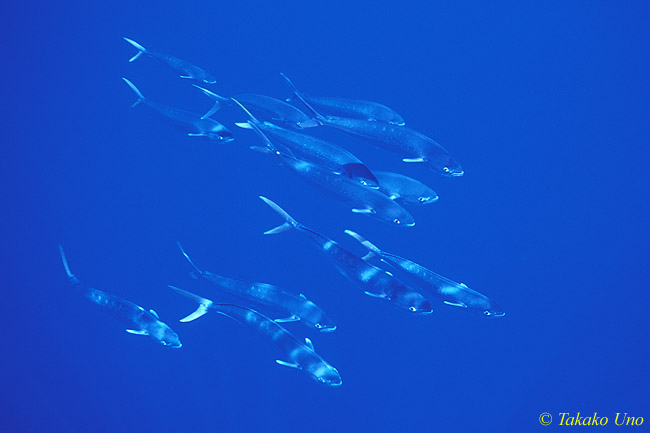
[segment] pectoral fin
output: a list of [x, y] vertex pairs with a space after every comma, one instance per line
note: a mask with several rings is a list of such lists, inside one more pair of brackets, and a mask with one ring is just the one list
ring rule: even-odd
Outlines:
[[241, 128], [246, 129], [253, 129], [251, 125], [247, 122], [236, 122], [235, 125]]
[[201, 137], [206, 135], [203, 133], [188, 133], [187, 135], [191, 137]]
[[275, 319], [274, 321], [278, 323], [282, 323], [298, 321], [300, 320], [298, 316], [294, 315], [284, 318]]
[[298, 364], [286, 362], [278, 359], [276, 362], [277, 364], [288, 367], [297, 369], [301, 369], [301, 368]]
[[366, 214], [372, 214], [376, 212], [372, 209], [353, 209], [351, 210], [353, 213]]
[[382, 299], [386, 297], [386, 295], [382, 294], [370, 293], [372, 292], [365, 291], [364, 293], [369, 296], [378, 298], [382, 298]]
[[416, 158], [405, 158], [401, 161], [408, 163], [416, 163], [425, 162], [424, 158], [420, 157]]
[[457, 303], [447, 301], [443, 301], [443, 303], [447, 304], [447, 305], [460, 307], [464, 308], [468, 308], [467, 305], [461, 302], [457, 302]]
[[149, 335], [147, 331], [145, 330], [140, 330], [126, 329], [126, 332], [136, 335]]

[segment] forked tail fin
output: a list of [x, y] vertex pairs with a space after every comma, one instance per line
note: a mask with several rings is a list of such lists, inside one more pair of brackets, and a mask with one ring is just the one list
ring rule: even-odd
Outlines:
[[202, 270], [197, 267], [193, 262], [189, 256], [185, 251], [179, 241], [177, 244], [181, 252], [190, 264], [197, 272], [199, 275], [200, 277], [203, 273]]
[[367, 240], [357, 233], [351, 230], [345, 230], [345, 233], [352, 237], [359, 242], [365, 247], [369, 250], [368, 254], [362, 258], [365, 260], [367, 260], [377, 255], [381, 255], [382, 251], [376, 246]]
[[129, 43], [137, 49], [138, 49], [138, 53], [134, 55], [130, 60], [129, 58], [129, 63], [134, 61], [147, 51], [143, 46], [132, 40], [128, 38], [124, 37], [122, 38]]
[[282, 225], [267, 231], [263, 234], [275, 234], [279, 233], [295, 228], [301, 227], [301, 224], [299, 223], [278, 205], [269, 199], [260, 195], [259, 198], [261, 199], [282, 217], [286, 221]]
[[204, 298], [171, 285], [167, 286], [172, 289], [178, 293], [191, 299], [199, 304], [198, 308], [192, 313], [184, 318], [180, 319], [180, 322], [189, 322], [194, 320], [202, 316], [208, 312], [213, 303], [211, 300]]
[[302, 94], [288, 77], [283, 73], [279, 73], [285, 80], [288, 85], [297, 98], [299, 99], [321, 124], [324, 119], [326, 118], [313, 108], [305, 99]]
[[137, 98], [138, 98], [136, 102], [131, 106], [132, 108], [145, 101], [146, 99], [144, 96], [134, 84], [129, 80], [123, 77], [122, 79], [126, 82], [126, 83], [136, 94]]
[[209, 117], [221, 109], [223, 105], [227, 105], [231, 102], [229, 98], [223, 97], [211, 91], [197, 85], [193, 83], [193, 86], [197, 88], [203, 92], [207, 96], [214, 100], [214, 104], [207, 113], [202, 116], [201, 119], [205, 119]]

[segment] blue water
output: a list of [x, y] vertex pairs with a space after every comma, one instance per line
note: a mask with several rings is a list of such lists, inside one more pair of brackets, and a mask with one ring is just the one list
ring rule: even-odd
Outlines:
[[[16, 3], [4, 5], [3, 44], [2, 210], [3, 334], [0, 361], [0, 430], [4, 432], [502, 432], [559, 430], [558, 413], [609, 416], [607, 430], [618, 431], [613, 419], [618, 411], [645, 418], [644, 425], [627, 431], [647, 431], [650, 420], [648, 389], [650, 165], [649, 7], [643, 2], [456, 2], [438, 5], [410, 2], [118, 2]], [[417, 221], [415, 228], [395, 228], [357, 214], [310, 187], [270, 157], [247, 149], [260, 140], [232, 124], [244, 118], [233, 109], [217, 115], [238, 137], [226, 145], [187, 136], [141, 107], [130, 109], [135, 97], [120, 79], [127, 76], [155, 101], [197, 112], [207, 111], [211, 102], [171, 71], [149, 58], [126, 62], [136, 52], [121, 36], [198, 64], [218, 77], [218, 94], [253, 92], [284, 98], [289, 93], [278, 72], [284, 72], [309, 93], [371, 99], [393, 107], [414, 128], [441, 142], [466, 169], [464, 178], [446, 179], [331, 129], [320, 135], [340, 142], [377, 170], [398, 170], [430, 184], [440, 195], [439, 202], [411, 210]], [[265, 339], [230, 319], [212, 314], [186, 325], [176, 322], [195, 306], [166, 287], [169, 283], [221, 300], [219, 291], [191, 278], [175, 242], [179, 240], [203, 268], [231, 277], [271, 283], [309, 295], [336, 319], [338, 330], [319, 335], [295, 323], [286, 326], [299, 337], [311, 336], [317, 351], [341, 371], [343, 386], [327, 389], [300, 372], [274, 364], [281, 354]], [[326, 258], [296, 232], [264, 237], [262, 232], [282, 222], [257, 196], [269, 196], [307, 225], [360, 254], [363, 249], [342, 233], [349, 227], [385, 248], [494, 298], [507, 309], [505, 318], [489, 320], [437, 303], [434, 315], [414, 317], [364, 294], [338, 274]], [[83, 282], [154, 310], [179, 333], [184, 347], [174, 352], [147, 338], [126, 334], [123, 325], [93, 308], [68, 286], [56, 248], [63, 243], [73, 271]], [[544, 411], [554, 415], [552, 426], [542, 427], [537, 418]]]

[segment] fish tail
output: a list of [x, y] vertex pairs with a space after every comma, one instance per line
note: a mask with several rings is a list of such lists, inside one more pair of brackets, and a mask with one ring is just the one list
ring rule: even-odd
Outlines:
[[209, 117], [221, 109], [223, 105], [230, 103], [230, 99], [221, 96], [209, 90], [199, 86], [195, 84], [192, 85], [197, 88], [203, 92], [207, 96], [214, 100], [214, 104], [212, 108], [205, 114], [200, 119], [205, 119]]
[[172, 285], [168, 285], [168, 287], [180, 294], [191, 299], [199, 304], [198, 308], [192, 313], [184, 318], [180, 319], [180, 322], [189, 322], [194, 320], [202, 316], [207, 313], [210, 308], [213, 304], [213, 301], [199, 296], [181, 289]]
[[267, 231], [263, 234], [275, 234], [283, 232], [288, 230], [292, 228], [298, 228], [302, 225], [299, 223], [278, 205], [269, 199], [260, 195], [259, 198], [261, 199], [282, 217], [286, 221], [282, 225]]
[[199, 275], [199, 276], [203, 274], [203, 273], [194, 263], [189, 256], [185, 251], [180, 243], [180, 242], [177, 241], [177, 244], [181, 252], [190, 264], [197, 272]]
[[133, 108], [134, 107], [145, 101], [146, 99], [144, 96], [134, 84], [129, 80], [123, 77], [122, 79], [126, 82], [129, 87], [136, 93], [138, 99], [137, 100], [131, 107]]
[[352, 237], [359, 242], [365, 247], [369, 250], [368, 255], [364, 256], [364, 261], [376, 255], [380, 255], [382, 251], [376, 246], [367, 240], [357, 233], [351, 230], [345, 230], [345, 233]]
[[322, 123], [325, 118], [308, 103], [305, 99], [301, 93], [293, 83], [284, 73], [279, 73], [285, 80], [295, 95], [306, 107], [315, 117], [318, 121]]
[[139, 50], [137, 54], [132, 57], [129, 61], [129, 62], [133, 62], [134, 61], [147, 51], [143, 46], [132, 40], [128, 38], [124, 37], [123, 38], [123, 39]]
[[79, 280], [71, 273], [63, 247], [59, 244], [59, 250], [63, 265], [66, 273], [71, 283], [75, 284], [79, 284]]

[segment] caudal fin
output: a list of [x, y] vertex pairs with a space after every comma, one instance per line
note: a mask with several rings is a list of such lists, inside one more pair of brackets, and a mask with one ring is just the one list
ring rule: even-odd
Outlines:
[[171, 285], [167, 286], [180, 294], [191, 299], [199, 304], [198, 308], [192, 313], [184, 318], [180, 319], [180, 322], [189, 322], [194, 320], [202, 316], [208, 312], [213, 303], [211, 300], [204, 298]]
[[199, 276], [203, 274], [203, 273], [193, 262], [189, 256], [185, 251], [179, 241], [177, 244], [181, 252], [193, 268], [198, 272]]
[[129, 62], [133, 62], [134, 61], [147, 51], [143, 46], [132, 40], [128, 38], [124, 37], [123, 38], [123, 39], [139, 50], [137, 54], [132, 57], [129, 61]]
[[285, 80], [295, 95], [306, 107], [314, 116], [318, 120], [316, 121], [322, 122], [326, 118], [322, 115], [311, 106], [305, 99], [301, 93], [293, 83], [284, 73], [279, 73]]
[[202, 116], [201, 119], [205, 119], [209, 117], [221, 109], [223, 105], [227, 105], [231, 102], [229, 98], [223, 97], [211, 91], [197, 85], [193, 83], [193, 86], [197, 88], [203, 92], [207, 96], [214, 100], [214, 104], [207, 113]]
[[261, 199], [282, 217], [286, 222], [279, 226], [267, 231], [263, 234], [275, 234], [283, 232], [291, 229], [292, 228], [297, 228], [302, 225], [299, 223], [278, 205], [269, 199], [260, 195], [259, 198]]
[[136, 86], [129, 80], [123, 77], [122, 79], [123, 79], [126, 83], [136, 94], [137, 98], [138, 98], [136, 102], [131, 106], [132, 108], [145, 101], [146, 99]]
[[345, 230], [345, 233], [352, 237], [359, 242], [365, 247], [369, 250], [369, 253], [363, 257], [364, 260], [368, 260], [376, 255], [381, 255], [382, 251], [376, 246], [367, 240], [357, 233], [351, 230]]

